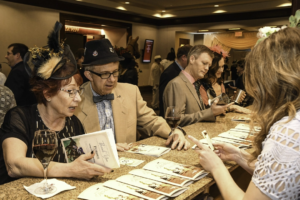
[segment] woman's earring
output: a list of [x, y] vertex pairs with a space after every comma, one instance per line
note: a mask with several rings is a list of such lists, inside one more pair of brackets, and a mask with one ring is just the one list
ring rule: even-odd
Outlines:
[[52, 99], [47, 99], [48, 102], [52, 101], [50, 100]]

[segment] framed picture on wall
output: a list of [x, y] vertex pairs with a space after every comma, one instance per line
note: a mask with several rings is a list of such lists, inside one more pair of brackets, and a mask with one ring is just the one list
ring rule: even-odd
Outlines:
[[190, 45], [190, 39], [179, 38], [179, 47], [185, 46], [186, 45]]
[[150, 39], [146, 39], [144, 45], [144, 49], [142, 61], [144, 63], [151, 63], [152, 54], [153, 50], [154, 40]]

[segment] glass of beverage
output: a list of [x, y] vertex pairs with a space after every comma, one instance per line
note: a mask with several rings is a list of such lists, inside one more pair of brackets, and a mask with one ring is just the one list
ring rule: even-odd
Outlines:
[[172, 131], [173, 133], [174, 131], [174, 130], [179, 124], [180, 118], [180, 114], [179, 110], [174, 107], [176, 106], [170, 106], [166, 108], [165, 118], [170, 127], [171, 127]]
[[37, 159], [42, 163], [44, 170], [44, 178], [45, 180], [43, 185], [37, 188], [34, 192], [37, 194], [47, 194], [55, 192], [57, 189], [56, 187], [52, 185], [48, 185], [47, 180], [47, 168], [50, 162], [56, 154], [57, 153], [58, 143], [56, 132], [51, 130], [39, 130], [35, 132], [35, 133], [33, 141], [33, 152]]

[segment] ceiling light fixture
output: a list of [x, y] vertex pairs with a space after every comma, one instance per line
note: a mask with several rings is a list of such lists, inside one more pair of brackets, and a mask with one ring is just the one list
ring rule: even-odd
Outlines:
[[81, 0], [75, 0], [78, 1], [83, 1]]
[[219, 7], [219, 5], [214, 5], [214, 7]]
[[231, 29], [227, 29], [230, 30], [240, 30], [242, 28], [229, 28]]
[[198, 32], [208, 32], [210, 30], [198, 30]]
[[278, 7], [287, 7], [292, 6], [292, 3], [286, 3], [282, 4], [277, 6]]
[[174, 17], [177, 15], [167, 14], [161, 14], [158, 13], [153, 15], [154, 17], [165, 18]]
[[121, 6], [120, 6], [115, 9], [117, 9], [126, 11], [126, 8], [125, 8]]
[[167, 12], [164, 10], [162, 10], [162, 12]]
[[228, 11], [223, 10], [218, 10], [212, 13], [224, 13]]
[[130, 4], [130, 2], [125, 2], [125, 4]]

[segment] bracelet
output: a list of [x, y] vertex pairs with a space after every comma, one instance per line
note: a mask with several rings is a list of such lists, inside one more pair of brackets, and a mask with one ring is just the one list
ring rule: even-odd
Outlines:
[[184, 135], [188, 135], [186, 133], [182, 128], [183, 127], [177, 126], [176, 128], [182, 131]]

